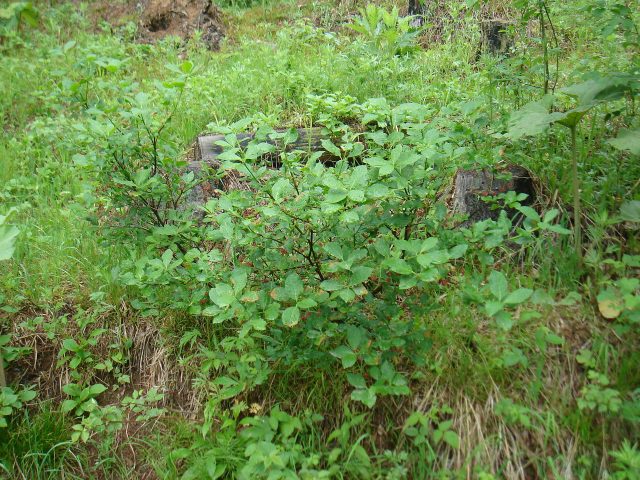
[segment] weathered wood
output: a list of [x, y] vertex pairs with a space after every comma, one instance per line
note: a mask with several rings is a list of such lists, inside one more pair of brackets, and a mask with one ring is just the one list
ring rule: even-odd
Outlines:
[[[249, 190], [249, 185], [244, 179], [244, 172], [226, 171], [223, 179], [203, 178], [205, 174], [203, 170], [207, 167], [215, 170], [220, 167], [219, 155], [224, 151], [223, 147], [216, 143], [225, 140], [225, 135], [203, 135], [198, 137], [196, 144], [195, 160], [189, 163], [187, 169], [195, 174], [197, 178], [204, 180], [189, 192], [188, 203], [192, 205], [203, 205], [219, 191], [238, 190]], [[304, 151], [309, 153], [322, 150], [321, 140], [328, 137], [322, 134], [322, 128], [310, 128], [306, 129], [297, 129], [298, 139], [286, 146], [287, 151], [293, 151], [297, 150]], [[246, 145], [256, 137], [254, 133], [241, 133], [236, 135], [241, 145]], [[267, 138], [263, 140], [279, 148], [283, 147], [281, 140]], [[265, 162], [270, 163], [275, 167], [277, 159], [275, 156], [271, 158], [265, 157]], [[287, 130], [276, 130], [277, 133], [282, 133]]]
[[[321, 149], [321, 140], [326, 137], [322, 135], [322, 128], [311, 128], [307, 129], [298, 129], [298, 140], [286, 146], [288, 151], [295, 150], [312, 151]], [[215, 143], [224, 139], [224, 135], [205, 135], [198, 137], [198, 156], [197, 160], [211, 163], [217, 161], [217, 157], [222, 153], [223, 148]], [[244, 146], [251, 140], [255, 138], [255, 134], [245, 133], [241, 133], [236, 136]], [[268, 138], [264, 141], [276, 146], [281, 146], [281, 141]], [[277, 130], [279, 134], [287, 130]]]
[[[490, 204], [481, 199], [485, 196], [493, 196], [510, 191], [527, 194], [528, 198], [520, 203], [524, 205], [531, 205], [535, 200], [536, 192], [533, 179], [529, 171], [521, 166], [512, 165], [498, 171], [493, 171], [486, 169], [459, 170], [455, 175], [451, 203], [451, 209], [454, 214], [468, 215], [467, 220], [460, 226], [467, 226], [476, 222], [488, 219], [498, 219], [500, 209], [492, 209]], [[507, 213], [510, 218], [514, 218], [518, 212], [507, 209]]]
[[415, 27], [420, 27], [425, 24], [428, 13], [428, 0], [409, 0], [408, 5], [407, 14], [410, 16], [414, 16], [410, 24]]
[[482, 36], [480, 53], [487, 53], [497, 55], [504, 55], [508, 54], [513, 42], [511, 38], [509, 37], [507, 29], [513, 23], [502, 19], [489, 19], [481, 22], [481, 30]]

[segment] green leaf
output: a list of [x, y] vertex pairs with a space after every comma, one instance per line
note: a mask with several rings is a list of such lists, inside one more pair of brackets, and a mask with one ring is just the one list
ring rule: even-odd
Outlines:
[[511, 349], [504, 351], [502, 355], [502, 361], [506, 367], [511, 367], [521, 363], [525, 368], [528, 364], [527, 358], [524, 354], [521, 349], [517, 348], [511, 348]]
[[337, 157], [341, 157], [341, 153], [340, 150], [331, 140], [327, 139], [322, 139], [321, 142], [323, 148], [333, 155]]
[[640, 222], [640, 200], [631, 200], [623, 203], [620, 208], [620, 216], [624, 221], [633, 222]]
[[314, 307], [317, 306], [317, 302], [314, 299], [310, 298], [306, 298], [297, 302], [296, 306], [297, 306], [302, 309], [309, 309]]
[[615, 148], [619, 150], [625, 150], [630, 152], [635, 155], [640, 155], [640, 129], [633, 130], [624, 130], [620, 132], [616, 138], [610, 139], [606, 141]]
[[357, 355], [348, 347], [344, 345], [341, 345], [329, 353], [341, 360], [343, 368], [348, 368], [352, 366], [356, 363], [357, 359]]
[[300, 319], [300, 309], [296, 306], [285, 309], [282, 315], [282, 320], [284, 325], [291, 327], [297, 325]]
[[443, 437], [443, 441], [449, 445], [453, 448], [459, 448], [460, 442], [458, 434], [453, 431], [449, 430], [448, 430], [444, 432]]
[[513, 305], [517, 305], [523, 303], [531, 297], [533, 290], [525, 288], [520, 288], [507, 295], [507, 296], [504, 300], [505, 304]]
[[337, 203], [341, 202], [347, 198], [348, 191], [344, 189], [331, 189], [325, 196], [325, 201], [329, 203]]
[[350, 324], [347, 328], [347, 341], [350, 347], [355, 350], [361, 346], [365, 342], [367, 338], [366, 334], [363, 328], [354, 326]]
[[18, 393], [21, 402], [28, 402], [32, 400], [37, 396], [37, 392], [32, 390], [23, 390]]
[[12, 257], [15, 250], [15, 240], [20, 231], [15, 227], [9, 227], [0, 225], [0, 261], [9, 259]]
[[485, 310], [487, 314], [487, 315], [492, 316], [496, 315], [499, 312], [504, 308], [504, 304], [502, 302], [498, 301], [487, 301], [485, 304]]
[[380, 176], [386, 176], [390, 174], [394, 171], [394, 164], [390, 161], [384, 159], [380, 157], [371, 157], [366, 159], [365, 158], [365, 163], [373, 167], [378, 169]]
[[214, 303], [220, 307], [224, 308], [230, 306], [235, 300], [235, 296], [232, 286], [225, 283], [222, 283], [217, 285], [209, 291], [209, 297]]
[[437, 246], [440, 240], [436, 237], [429, 237], [424, 240], [421, 245], [420, 249], [420, 253], [423, 253], [427, 251], [431, 250]]
[[351, 399], [355, 401], [359, 401], [363, 403], [366, 407], [372, 408], [375, 404], [377, 399], [376, 395], [372, 389], [360, 389], [354, 390], [351, 394]]
[[73, 338], [69, 338], [64, 340], [63, 339], [62, 345], [64, 349], [74, 352], [78, 350], [79, 346], [77, 342]]
[[489, 276], [488, 280], [489, 288], [494, 297], [501, 301], [507, 294], [508, 292], [508, 284], [507, 280], [505, 276], [502, 272], [494, 270]]
[[414, 273], [412, 269], [408, 263], [404, 259], [396, 258], [390, 258], [385, 261], [385, 263], [390, 270], [396, 273], [403, 275], [408, 275]]
[[297, 300], [302, 293], [304, 289], [304, 285], [300, 277], [297, 273], [293, 272], [288, 275], [285, 280], [285, 286], [286, 292], [291, 299]]
[[444, 250], [435, 250], [417, 256], [416, 260], [422, 267], [426, 268], [432, 265], [442, 264], [448, 262], [449, 258], [448, 252]]
[[246, 269], [242, 268], [235, 268], [231, 274], [231, 281], [233, 285], [233, 290], [236, 295], [240, 293], [245, 287], [247, 283], [248, 278]]
[[550, 125], [553, 121], [553, 117], [548, 113], [553, 102], [553, 96], [547, 96], [540, 100], [529, 103], [511, 115], [507, 137], [515, 140], [527, 136], [533, 136], [544, 132]]
[[367, 280], [373, 272], [373, 268], [363, 266], [359, 266], [352, 269], [352, 276], [350, 282], [350, 286], [361, 284]]
[[64, 400], [61, 406], [62, 410], [63, 413], [67, 413], [71, 411], [76, 407], [77, 403], [76, 401], [71, 399]]
[[457, 259], [462, 257], [466, 252], [468, 248], [468, 244], [459, 244], [461, 245], [457, 245], [449, 250], [449, 255], [450, 259]]
[[513, 326], [513, 319], [510, 313], [503, 311], [499, 311], [495, 316], [496, 323], [498, 327], [505, 331], [509, 331]]
[[348, 193], [348, 198], [352, 201], [357, 203], [358, 202], [362, 202], [365, 198], [365, 194], [363, 190], [350, 190]]
[[284, 198], [295, 190], [293, 186], [286, 178], [279, 178], [274, 184], [271, 189], [271, 193], [276, 203], [281, 203]]
[[192, 72], [194, 66], [193, 62], [186, 60], [188, 61], [184, 61], [180, 66], [180, 71], [181, 71], [186, 74], [191, 73], [191, 70]]
[[88, 388], [88, 394], [92, 397], [94, 397], [104, 392], [108, 388], [104, 385], [100, 384], [94, 384]]
[[331, 243], [326, 244], [323, 248], [326, 252], [335, 257], [341, 260], [343, 260], [344, 259], [342, 249], [339, 243], [335, 242], [331, 242]]
[[365, 381], [364, 377], [360, 374], [351, 373], [347, 373], [347, 379], [350, 384], [357, 389], [366, 389], [367, 387], [366, 381]]
[[592, 79], [582, 83], [568, 86], [559, 91], [577, 99], [580, 105], [593, 105], [622, 98], [631, 88], [631, 83], [634, 77], [624, 74], [614, 74], [596, 79]]
[[326, 291], [335, 291], [341, 289], [345, 287], [341, 283], [334, 279], [330, 279], [322, 282], [321, 281], [320, 287]]

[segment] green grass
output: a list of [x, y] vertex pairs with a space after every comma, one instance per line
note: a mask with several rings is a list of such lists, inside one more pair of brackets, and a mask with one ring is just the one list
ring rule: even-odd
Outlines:
[[[0, 458], [7, 478], [138, 478], [150, 472], [158, 478], [178, 478], [191, 468], [195, 479], [224, 463], [224, 478], [234, 478], [249, 464], [249, 448], [266, 444], [278, 452], [295, 452], [294, 469], [301, 478], [317, 478], [317, 470], [330, 470], [330, 478], [598, 478], [614, 470], [611, 453], [626, 440], [638, 444], [638, 323], [606, 322], [598, 315], [597, 294], [616, 279], [637, 277], [638, 267], [616, 266], [623, 254], [638, 255], [637, 230], [628, 230], [626, 237], [597, 217], [604, 212], [615, 217], [622, 201], [637, 198], [638, 158], [609, 149], [603, 141], [618, 127], [638, 120], [626, 111], [607, 124], [600, 110], [581, 125], [579, 146], [588, 238], [595, 262], [586, 273], [578, 270], [570, 237], [541, 238], [528, 248], [498, 248], [486, 266], [476, 257], [457, 263], [450, 282], [425, 291], [422, 306], [410, 315], [432, 345], [418, 368], [403, 356], [395, 367], [410, 381], [411, 396], [381, 396], [372, 410], [350, 399], [352, 388], [338, 362], [281, 358], [271, 366], [265, 381], [236, 396], [214, 402], [222, 389], [210, 380], [227, 372], [220, 364], [203, 371], [204, 347], [214, 351], [240, 329], [212, 324], [210, 318], [162, 307], [149, 319], [133, 308], [140, 291], [120, 280], [127, 261], [158, 253], [151, 240], [108, 228], [113, 211], [108, 185], [88, 163], [101, 157], [100, 148], [83, 137], [96, 109], [109, 109], [131, 87], [154, 93], [154, 82], [176, 78], [167, 65], [189, 60], [195, 67], [168, 130], [183, 155], [199, 133], [248, 117], [275, 127], [311, 126], [310, 95], [331, 94], [361, 104], [372, 98], [385, 98], [391, 106], [413, 101], [430, 107], [429, 122], [451, 136], [450, 168], [512, 161], [533, 170], [546, 196], [541, 208], [560, 206], [568, 219], [571, 196], [568, 135], [562, 131], [510, 145], [498, 136], [510, 112], [539, 95], [537, 67], [540, 58], [534, 41], [529, 40], [524, 73], [507, 60], [475, 59], [480, 34], [474, 17], [460, 19], [447, 40], [405, 57], [382, 57], [372, 52], [365, 40], [339, 26], [355, 4], [269, 2], [244, 7], [232, 4], [225, 9], [230, 35], [220, 52], [210, 52], [195, 43], [139, 45], [122, 31], [114, 35], [91, 31], [88, 21], [71, 4], [41, 5], [41, 24], [0, 45], [0, 119], [0, 215], [12, 210], [10, 221], [21, 229], [14, 258], [0, 266], [0, 332], [14, 335], [11, 345], [31, 348], [14, 365], [31, 366], [37, 352], [53, 351], [52, 364], [58, 360], [65, 338], [86, 339], [100, 327], [106, 330], [91, 348], [95, 363], [45, 365], [57, 374], [33, 403], [10, 417], [8, 428], [0, 428]], [[153, 386], [166, 390], [162, 420], [135, 420], [132, 413], [115, 433], [97, 433], [87, 443], [70, 441], [73, 429], [82, 419], [61, 412], [61, 385], [71, 382], [112, 386], [98, 401], [119, 408], [124, 397]], [[591, 70], [638, 70], [637, 58], [605, 39], [571, 2], [553, 6], [555, 26], [562, 35], [559, 86], [569, 85]], [[581, 295], [576, 304], [530, 304], [517, 310], [536, 312], [505, 334], [497, 332], [482, 303], [474, 301], [492, 270], [502, 269], [512, 286], [543, 290], [557, 302], [575, 291]], [[622, 410], [600, 412], [576, 407], [588, 380], [588, 369], [604, 373], [624, 403]], [[413, 411], [433, 414], [432, 427], [449, 420], [460, 441], [458, 448], [433, 441], [419, 445], [402, 428]], [[303, 423], [289, 436], [276, 426], [250, 437], [241, 419], [271, 415], [274, 405]], [[70, 322], [49, 338], [42, 326], [30, 330], [20, 324], [39, 316], [50, 322], [65, 315]], [[95, 364], [113, 359], [114, 351], [123, 353], [122, 368], [132, 385], [119, 385], [110, 371]], [[245, 357], [232, 368], [243, 369], [265, 351], [248, 342], [229, 350]], [[498, 412], [496, 405], [508, 398], [523, 409], [527, 424]], [[537, 334], [543, 327], [564, 338], [563, 344], [541, 348]], [[528, 362], [505, 367], [504, 354], [518, 348]], [[172, 299], [171, 286], [152, 286], [165, 304]], [[592, 366], [575, 362], [582, 348], [593, 352]], [[116, 72], [104, 71], [95, 61], [121, 61]], [[32, 380], [51, 378], [38, 371], [28, 371]], [[208, 291], [207, 281], [183, 280]], [[20, 374], [10, 368], [10, 381]]]

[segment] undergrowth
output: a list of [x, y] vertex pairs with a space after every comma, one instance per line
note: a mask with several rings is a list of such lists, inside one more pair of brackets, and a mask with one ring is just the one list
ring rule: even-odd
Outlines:
[[[483, 478], [640, 478], [638, 334], [640, 303], [638, 95], [640, 91], [638, 12], [624, 2], [516, 2], [447, 2], [445, 22], [429, 16], [422, 27], [387, 4], [358, 9], [349, 3], [224, 3], [232, 34], [220, 52], [210, 53], [195, 39], [183, 43], [170, 38], [153, 45], [137, 44], [129, 26], [110, 34], [96, 33], [74, 5], [14, 4], [0, 9], [0, 110], [2, 117], [0, 188], [0, 349], [4, 362], [0, 400], [0, 469], [6, 478]], [[485, 169], [499, 178], [514, 164], [527, 168], [535, 182], [535, 199], [516, 192], [481, 192], [494, 214], [477, 222], [451, 210], [452, 181], [461, 169]], [[497, 13], [508, 16], [507, 50], [491, 54], [482, 45], [482, 22]], [[213, 165], [194, 164], [194, 139], [201, 133], [218, 134], [219, 155]], [[318, 142], [301, 147], [298, 128], [313, 128]]]

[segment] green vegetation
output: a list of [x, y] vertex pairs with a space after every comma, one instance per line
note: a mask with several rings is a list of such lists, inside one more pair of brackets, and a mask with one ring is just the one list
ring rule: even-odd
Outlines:
[[[302, 3], [222, 2], [228, 36], [219, 52], [208, 51], [197, 38], [166, 37], [154, 44], [137, 43], [135, 23], [114, 26], [94, 20], [90, 4], [13, 2], [0, 8], [0, 296], [0, 478], [327, 479], [533, 478], [640, 479], [640, 115], [640, 10], [625, 0], [450, 1], [430, 4], [422, 27], [401, 14], [406, 4], [356, 5], [318, 0]], [[535, 200], [517, 192], [484, 193], [497, 217], [471, 222], [451, 211], [448, 199], [458, 169], [487, 169], [499, 175], [511, 164], [531, 170], [537, 187]], [[195, 137], [204, 132], [221, 134], [219, 164], [196, 173], [190, 167]], [[507, 50], [491, 54], [482, 44], [484, 21], [504, 17]], [[322, 129], [318, 151], [294, 148], [299, 127]], [[216, 188], [203, 205], [189, 203], [190, 192], [205, 181]], [[237, 139], [244, 131], [256, 134], [248, 142]], [[232, 177], [242, 188], [226, 188]]]

